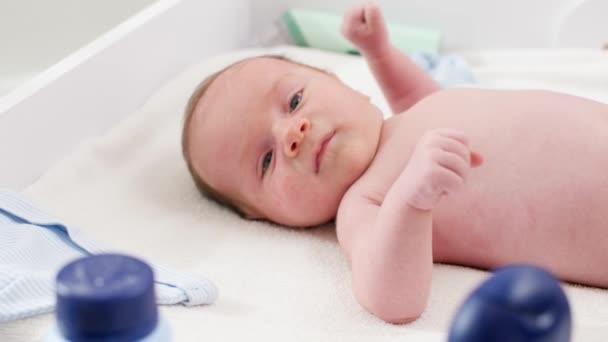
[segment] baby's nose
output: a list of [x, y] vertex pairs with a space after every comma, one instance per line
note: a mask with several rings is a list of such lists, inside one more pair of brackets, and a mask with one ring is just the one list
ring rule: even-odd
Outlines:
[[298, 118], [294, 120], [290, 120], [288, 124], [283, 142], [283, 146], [285, 155], [291, 158], [296, 157], [298, 154], [303, 142], [306, 135], [311, 128], [311, 124], [309, 120], [305, 118]]

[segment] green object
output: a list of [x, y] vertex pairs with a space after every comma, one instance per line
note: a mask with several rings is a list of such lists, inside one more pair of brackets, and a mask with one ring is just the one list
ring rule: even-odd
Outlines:
[[[342, 36], [340, 31], [340, 27], [342, 19], [341, 16], [324, 12], [300, 9], [293, 9], [285, 11], [282, 17], [288, 32], [297, 45], [314, 47], [315, 48], [344, 53], [358, 53], [355, 47]], [[407, 54], [417, 51], [423, 51], [437, 53], [439, 48], [440, 36], [440, 32], [436, 30], [424, 28], [417, 28], [394, 24], [388, 24], [388, 29], [390, 37], [391, 43]]]

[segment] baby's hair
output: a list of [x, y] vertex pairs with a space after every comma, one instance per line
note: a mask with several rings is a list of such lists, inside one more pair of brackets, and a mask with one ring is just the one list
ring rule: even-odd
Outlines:
[[[192, 163], [190, 155], [191, 148], [190, 143], [190, 123], [197, 105], [203, 97], [212, 83], [216, 80], [218, 76], [235, 65], [244, 61], [242, 60], [229, 65], [218, 71], [206, 77], [195, 89], [188, 101], [185, 109], [182, 133], [182, 153], [187, 165], [190, 174], [199, 192], [205, 197], [215, 201], [220, 204], [233, 210], [242, 217], [246, 218], [245, 214], [236, 204], [235, 200], [230, 198], [211, 187], [196, 171]], [[270, 58], [289, 62], [294, 64], [299, 65], [329, 74], [326, 70], [294, 61], [286, 57], [279, 55], [264, 55], [244, 59], [265, 58]]]

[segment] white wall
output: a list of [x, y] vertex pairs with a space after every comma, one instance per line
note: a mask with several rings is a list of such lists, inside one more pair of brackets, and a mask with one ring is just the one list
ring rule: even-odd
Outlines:
[[0, 96], [32, 76], [50, 66], [99, 36], [146, 6], [154, 2], [154, 0], [47, 0], [0, 0]]
[[[427, 26], [441, 29], [443, 36], [442, 47], [446, 50], [466, 48], [494, 48], [576, 46], [598, 47], [608, 43], [608, 20], [603, 19], [608, 11], [608, 0], [457, 0], [453, 1], [439, 0], [377, 0], [389, 20], [410, 25]], [[0, 0], [0, 96], [37, 73], [43, 70], [94, 39], [135, 13], [156, 1], [154, 0]], [[300, 7], [332, 11], [339, 15], [349, 6], [362, 0], [232, 0], [236, 2], [251, 3], [252, 42], [272, 40], [274, 26], [284, 10], [291, 7]], [[212, 10], [217, 3], [205, 0], [205, 5]]]
[[[425, 26], [440, 29], [443, 35], [442, 44], [443, 51], [475, 48], [537, 48], [573, 46], [582, 46], [598, 48], [608, 41], [608, 0], [432, 0], [376, 0], [389, 21], [416, 26]], [[340, 14], [349, 6], [363, 0], [254, 0], [252, 18], [254, 37], [266, 39], [271, 26], [268, 21], [276, 18], [285, 10], [291, 7], [297, 7], [330, 11]], [[560, 26], [578, 11], [584, 13], [564, 31], [560, 30]]]
[[198, 0], [163, 0], [158, 1], [114, 28], [98, 39], [66, 57], [8, 94], [0, 97], [0, 187], [18, 190], [33, 182], [53, 164], [68, 154], [84, 140], [104, 133], [127, 115], [138, 109], [160, 87], [189, 65], [219, 53], [244, 47], [249, 31], [249, 9], [247, 0], [227, 0], [213, 4], [213, 10], [209, 9], [208, 3]]

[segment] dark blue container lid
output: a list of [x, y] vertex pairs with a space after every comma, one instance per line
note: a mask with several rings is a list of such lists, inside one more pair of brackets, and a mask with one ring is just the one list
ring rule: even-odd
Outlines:
[[156, 328], [158, 316], [155, 300], [153, 271], [145, 262], [129, 256], [114, 254], [99, 254], [78, 259], [64, 266], [57, 275], [56, 284], [57, 303], [56, 308], [57, 324], [62, 335], [69, 340], [86, 342], [101, 341], [131, 341], [143, 338]]

